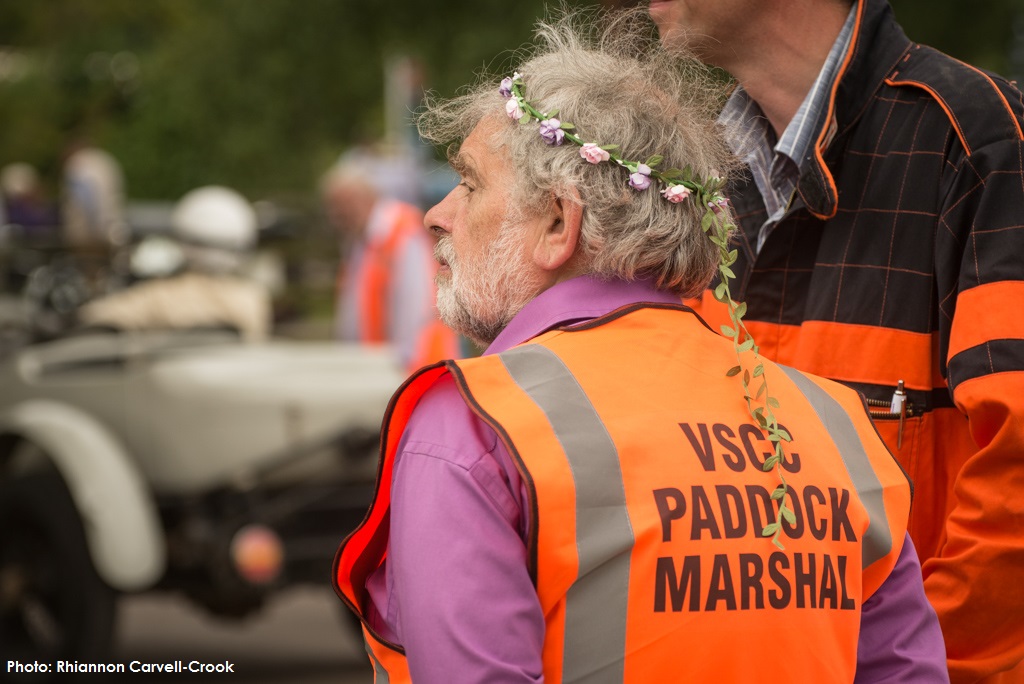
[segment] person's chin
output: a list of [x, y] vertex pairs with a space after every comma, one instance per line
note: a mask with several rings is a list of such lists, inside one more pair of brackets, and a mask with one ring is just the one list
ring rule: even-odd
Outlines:
[[674, 0], [650, 0], [648, 7], [649, 15], [658, 27], [660, 32], [668, 28], [673, 10]]

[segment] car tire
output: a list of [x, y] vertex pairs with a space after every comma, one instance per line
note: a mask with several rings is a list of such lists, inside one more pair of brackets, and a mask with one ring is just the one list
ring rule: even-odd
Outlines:
[[8, 478], [0, 483], [0, 663], [9, 661], [54, 663], [59, 660], [101, 661], [109, 652], [114, 628], [116, 594], [96, 573], [88, 548], [82, 520], [63, 480], [54, 472]]

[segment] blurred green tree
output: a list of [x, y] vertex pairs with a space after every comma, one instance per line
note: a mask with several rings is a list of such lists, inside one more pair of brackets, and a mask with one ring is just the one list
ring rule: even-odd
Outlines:
[[[530, 39], [534, 21], [544, 13], [545, 0], [400, 0], [390, 3], [343, 0], [0, 0], [0, 162], [29, 161], [55, 184], [64, 150], [76, 141], [89, 140], [111, 151], [123, 164], [132, 198], [173, 199], [199, 184], [231, 184], [251, 197], [309, 195], [321, 171], [347, 146], [384, 133], [384, 66], [391, 57], [405, 54], [421, 62], [427, 86], [449, 95], [483, 67], [504, 67], [512, 50]], [[1006, 73], [1010, 67], [1014, 22], [1024, 22], [1022, 0], [991, 0], [965, 17], [964, 6], [921, 0], [893, 0], [896, 13], [913, 39], [929, 43], [975, 65]], [[578, 0], [575, 5], [637, 5], [635, 0]]]

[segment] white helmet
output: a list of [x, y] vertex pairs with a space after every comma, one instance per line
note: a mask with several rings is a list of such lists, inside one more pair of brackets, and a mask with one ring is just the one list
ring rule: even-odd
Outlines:
[[174, 235], [185, 243], [230, 250], [243, 251], [255, 246], [257, 234], [257, 217], [254, 208], [241, 194], [229, 188], [220, 186], [205, 186], [190, 191], [179, 200], [175, 207], [171, 219]]

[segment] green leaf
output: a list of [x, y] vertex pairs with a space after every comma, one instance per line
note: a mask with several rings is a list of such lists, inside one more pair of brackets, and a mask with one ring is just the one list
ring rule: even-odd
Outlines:
[[723, 324], [720, 328], [722, 334], [727, 337], [736, 337], [736, 331], [731, 327]]
[[560, 128], [560, 129], [567, 130], [571, 130], [575, 129], [575, 125], [571, 123], [561, 123]]
[[762, 536], [766, 537], [775, 534], [780, 527], [779, 523], [775, 522], [767, 525], [763, 528], [762, 532]]
[[739, 303], [736, 307], [736, 314], [738, 317], [742, 317], [746, 314], [747, 310], [747, 304], [745, 301]]
[[554, 118], [558, 116], [559, 111], [560, 110], [556, 109], [546, 115], [546, 118]]
[[771, 499], [775, 500], [779, 500], [783, 498], [787, 492], [787, 488], [783, 485], [778, 485], [771, 495]]
[[608, 151], [619, 149], [619, 145], [615, 144], [610, 144], [612, 145], [603, 145], [599, 148]]
[[772, 542], [775, 546], [781, 550], [785, 550], [785, 546], [780, 542], [778, 537], [774, 537], [776, 538], [773, 538]]
[[763, 364], [758, 364], [756, 365], [753, 373], [754, 377], [758, 377], [764, 374], [764, 368]]
[[778, 431], [781, 439], [788, 442], [793, 440], [791, 436], [786, 430], [780, 428]]
[[726, 374], [727, 377], [733, 377], [739, 374], [742, 370], [741, 366], [737, 365], [729, 369]]
[[726, 293], [727, 285], [725, 282], [720, 282], [716, 287], [714, 293], [715, 298], [720, 301], [724, 301], [723, 299]]
[[789, 524], [794, 525], [796, 524], [796, 517], [793, 511], [787, 506], [783, 505], [781, 508], [782, 516]]
[[733, 271], [727, 266], [719, 266], [719, 271], [725, 276], [731, 279], [735, 279], [735, 275]]
[[759, 399], [765, 391], [767, 386], [766, 383], [762, 383], [759, 388], [757, 393], [756, 398]]
[[683, 172], [677, 168], [672, 168], [662, 173], [663, 177], [669, 180], [681, 180]]
[[767, 403], [770, 407], [775, 408], [779, 408], [780, 404], [778, 400], [774, 397], [767, 397]]
[[713, 221], [714, 215], [712, 212], [706, 212], [701, 220], [701, 229], [705, 232], [707, 232], [711, 226]]
[[750, 385], [749, 384], [750, 380], [750, 376], [749, 371], [745, 370], [744, 369], [743, 376], [743, 382], [744, 386]]
[[749, 350], [753, 347], [753, 340], [750, 338], [748, 338], [736, 348], [738, 353], [743, 353]]
[[653, 168], [662, 162], [664, 158], [662, 155], [653, 155], [645, 161], [646, 166]]

